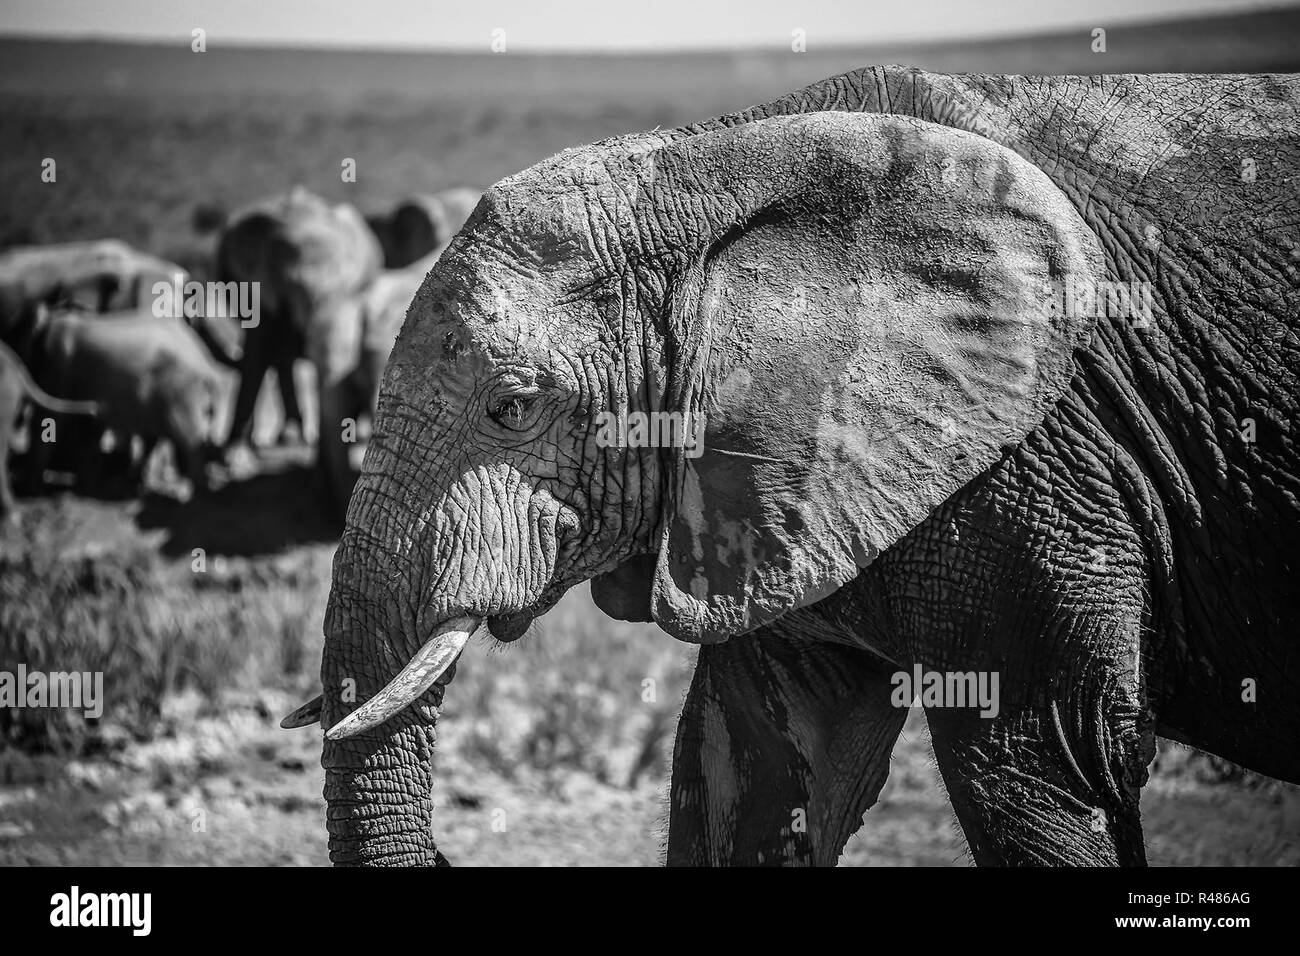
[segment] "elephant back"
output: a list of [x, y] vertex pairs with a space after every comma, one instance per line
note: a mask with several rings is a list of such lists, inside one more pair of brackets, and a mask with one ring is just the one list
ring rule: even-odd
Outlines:
[[0, 255], [0, 334], [13, 327], [25, 309], [39, 303], [48, 305], [71, 304], [94, 313], [136, 307], [148, 302], [157, 283], [185, 282], [189, 275], [181, 266], [115, 239], [103, 239], [34, 246], [15, 247]]

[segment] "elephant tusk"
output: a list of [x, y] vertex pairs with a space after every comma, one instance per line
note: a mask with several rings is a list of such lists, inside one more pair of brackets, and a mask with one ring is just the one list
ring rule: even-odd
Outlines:
[[456, 660], [471, 637], [485, 625], [483, 619], [465, 616], [445, 621], [396, 677], [370, 699], [330, 728], [325, 735], [328, 740], [337, 741], [367, 730], [387, 720], [407, 707], [439, 679]]
[[319, 722], [322, 711], [322, 696], [318, 694], [315, 698], [302, 705], [283, 718], [278, 725], [283, 729], [292, 729], [304, 727]]

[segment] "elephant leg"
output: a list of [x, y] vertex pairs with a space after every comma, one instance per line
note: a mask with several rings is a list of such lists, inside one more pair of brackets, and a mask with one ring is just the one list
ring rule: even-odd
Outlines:
[[[1159, 565], [1160, 537], [1144, 513], [1144, 479], [1097, 421], [1086, 394], [1065, 399], [1054, 418], [984, 479], [946, 503], [936, 515], [870, 568], [891, 598], [890, 624], [926, 674], [943, 674], [946, 693], [923, 699], [938, 765], [975, 861], [982, 865], [1143, 865], [1145, 860], [1138, 800], [1155, 747], [1154, 721], [1148, 701], [1149, 642], [1161, 623], [1153, 610], [1153, 569]], [[969, 701], [969, 680], [982, 682], [992, 703]]]
[[259, 328], [249, 332], [241, 362], [239, 379], [226, 446], [227, 450], [239, 445], [251, 445], [253, 421], [257, 398], [263, 381], [271, 365], [269, 343], [263, 330]]
[[695, 675], [680, 721], [674, 753], [667, 858], [668, 865], [835, 865], [848, 838], [861, 826], [864, 812], [874, 803], [887, 777], [891, 752], [908, 710], [890, 705], [890, 668], [863, 650], [790, 636], [775, 625], [718, 644], [702, 646]]
[[285, 444], [304, 438], [303, 418], [298, 398], [294, 373], [296, 360], [304, 351], [302, 339], [292, 328], [286, 328], [283, 332], [282, 339], [275, 351], [274, 364], [284, 417], [278, 437], [278, 443]]
[[1056, 537], [1049, 549], [1034, 548], [1032, 532], [1014, 524], [950, 523], [952, 536], [932, 566], [948, 570], [936, 587], [937, 603], [928, 615], [919, 613], [910, 645], [926, 671], [982, 678], [993, 702], [958, 700], [958, 683], [941, 702], [924, 699], [937, 762], [976, 863], [983, 865], [1145, 865], [1138, 799], [1154, 752], [1154, 730], [1146, 696], [1143, 636], [1151, 632], [1142, 542], [1135, 529], [1125, 524], [1120, 498], [1112, 494], [1110, 509], [1098, 501], [1092, 509], [1105, 518], [1072, 535]]
[[1066, 697], [1060, 704], [1053, 696], [1047, 703], [1004, 711], [993, 719], [982, 719], [971, 711], [927, 710], [935, 755], [955, 811], [977, 865], [1030, 865], [1063, 866], [1100, 865], [1142, 866], [1146, 864], [1139, 803], [1150, 741], [1142, 742], [1128, 704], [1107, 699], [1109, 688], [1060, 687], [1048, 692]]
[[[1086, 554], [1061, 548], [1047, 555], [981, 535], [979, 529], [965, 524], [957, 535], [963, 547], [950, 546], [932, 566], [950, 570], [933, 594], [940, 596], [934, 607], [908, 615], [917, 623], [911, 644], [925, 674], [943, 674], [945, 693], [940, 700], [923, 698], [938, 766], [977, 865], [1145, 865], [1139, 798], [1154, 751], [1154, 732], [1145, 692], [1142, 635], [1148, 631], [1139, 553], [1117, 533], [1107, 544], [1112, 558], [1089, 568]], [[978, 703], [970, 701], [970, 678], [983, 682]]]
[[207, 490], [204, 455], [201, 446], [190, 436], [173, 436], [171, 440], [178, 474], [190, 483], [193, 493]]

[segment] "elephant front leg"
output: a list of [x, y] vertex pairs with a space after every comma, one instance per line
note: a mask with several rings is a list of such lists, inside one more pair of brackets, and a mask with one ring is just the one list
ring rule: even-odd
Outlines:
[[849, 837], [861, 826], [864, 812], [874, 803], [888, 774], [890, 755], [908, 710], [890, 705], [890, 669], [865, 652], [848, 647], [788, 637], [772, 626], [718, 644], [703, 646], [680, 722], [674, 751], [667, 859], [668, 865], [835, 865]]
[[292, 353], [278, 354], [274, 363], [274, 368], [283, 411], [283, 420], [275, 442], [280, 445], [290, 445], [302, 442], [304, 435], [303, 419], [298, 397], [294, 374], [296, 355]]
[[1093, 677], [1061, 682], [1044, 690], [1047, 700], [1013, 705], [991, 719], [982, 719], [976, 711], [926, 709], [936, 759], [975, 862], [980, 865], [1031, 865], [1064, 866], [1099, 865], [1140, 866], [1146, 865], [1139, 802], [1154, 744], [1134, 689]]
[[241, 362], [240, 375], [231, 416], [228, 436], [225, 445], [227, 457], [237, 448], [251, 447], [253, 435], [254, 417], [257, 399], [264, 379], [271, 366], [271, 359], [265, 339], [265, 333], [260, 330], [249, 334]]

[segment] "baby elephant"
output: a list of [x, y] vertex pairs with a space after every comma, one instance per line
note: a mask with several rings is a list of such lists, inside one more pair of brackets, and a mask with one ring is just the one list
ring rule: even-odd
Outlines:
[[64, 401], [45, 393], [35, 383], [19, 358], [9, 347], [0, 342], [0, 526], [8, 521], [16, 511], [8, 469], [8, 460], [14, 428], [17, 422], [21, 405], [28, 398], [49, 410], [66, 414], [96, 414], [99, 410], [97, 403]]
[[[222, 392], [220, 376], [196, 333], [185, 324], [143, 309], [92, 316], [77, 310], [43, 312], [30, 339], [28, 363], [40, 385], [68, 398], [98, 402], [103, 408], [102, 422], [118, 433], [143, 439], [145, 463], [158, 440], [168, 440], [172, 445], [178, 469], [196, 490], [206, 487], [204, 466], [215, 446], [214, 421]], [[33, 418], [31, 451], [34, 477], [39, 481], [51, 446], [40, 437], [41, 423]]]

